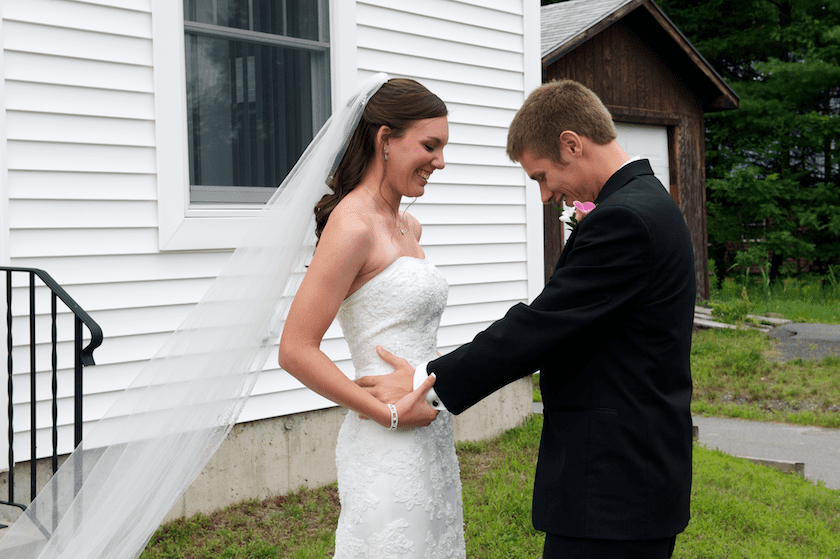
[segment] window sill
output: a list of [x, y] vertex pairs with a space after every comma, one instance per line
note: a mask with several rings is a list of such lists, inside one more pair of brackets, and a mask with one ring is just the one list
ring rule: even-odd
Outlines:
[[263, 205], [251, 209], [239, 208], [189, 208], [179, 224], [169, 231], [160, 230], [160, 250], [165, 251], [212, 250], [232, 250], [241, 244], [242, 240], [252, 225], [253, 220]]

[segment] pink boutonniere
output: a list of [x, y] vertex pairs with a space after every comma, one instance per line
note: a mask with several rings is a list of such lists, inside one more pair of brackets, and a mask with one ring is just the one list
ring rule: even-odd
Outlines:
[[596, 205], [591, 202], [585, 202], [573, 201], [573, 207], [565, 208], [559, 220], [569, 224], [570, 228], [574, 228], [588, 213], [595, 209]]

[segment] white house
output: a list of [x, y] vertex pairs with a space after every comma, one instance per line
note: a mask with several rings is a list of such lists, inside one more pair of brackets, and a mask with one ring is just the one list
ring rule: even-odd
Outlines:
[[[505, 156], [506, 128], [529, 91], [541, 83], [539, 5], [532, 0], [240, 0], [0, 0], [0, 105], [0, 265], [39, 268], [49, 272], [103, 328], [105, 338], [84, 378], [85, 425], [95, 423], [200, 299], [258, 209], [329, 114], [365, 78], [376, 71], [415, 78], [441, 97], [450, 109], [450, 143], [445, 150], [446, 169], [435, 173], [425, 195], [410, 210], [424, 226], [423, 245], [428, 258], [440, 267], [452, 287], [438, 340], [443, 353], [463, 344], [516, 303], [534, 298], [543, 287], [543, 212], [535, 185], [526, 188], [526, 174]], [[334, 437], [344, 412], [299, 384], [270, 361], [233, 432], [172, 514], [194, 514], [247, 498], [257, 498], [334, 480]], [[519, 423], [530, 411], [530, 380], [522, 379], [459, 418], [460, 439], [494, 435]], [[352, 365], [338, 328], [333, 327], [324, 343], [328, 353], [348, 374]], [[16, 423], [16, 461], [29, 458], [29, 445], [21, 439], [28, 425]], [[15, 390], [12, 405], [19, 417], [28, 409], [28, 392]], [[0, 506], [0, 519], [13, 519], [18, 510]], [[0, 442], [0, 471], [9, 467], [4, 444]], [[61, 452], [70, 452], [72, 439], [62, 431]], [[8, 394], [0, 390], [0, 410], [7, 410]], [[7, 413], [0, 413], [0, 432], [8, 429]], [[27, 382], [22, 371], [13, 382]]]

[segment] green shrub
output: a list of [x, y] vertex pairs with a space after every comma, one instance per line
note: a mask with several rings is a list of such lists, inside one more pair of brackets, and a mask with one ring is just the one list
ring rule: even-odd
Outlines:
[[740, 299], [728, 302], [712, 303], [712, 315], [722, 321], [733, 324], [741, 324], [745, 322], [752, 308], [752, 305], [748, 295], [746, 285], [742, 289], [742, 294]]

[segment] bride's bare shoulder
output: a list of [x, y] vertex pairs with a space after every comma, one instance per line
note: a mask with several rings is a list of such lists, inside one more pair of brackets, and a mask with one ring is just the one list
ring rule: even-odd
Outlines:
[[363, 201], [352, 195], [348, 195], [340, 201], [330, 214], [322, 236], [322, 243], [326, 239], [332, 238], [346, 242], [353, 237], [368, 237], [372, 228], [372, 217], [370, 211], [365, 205]]

